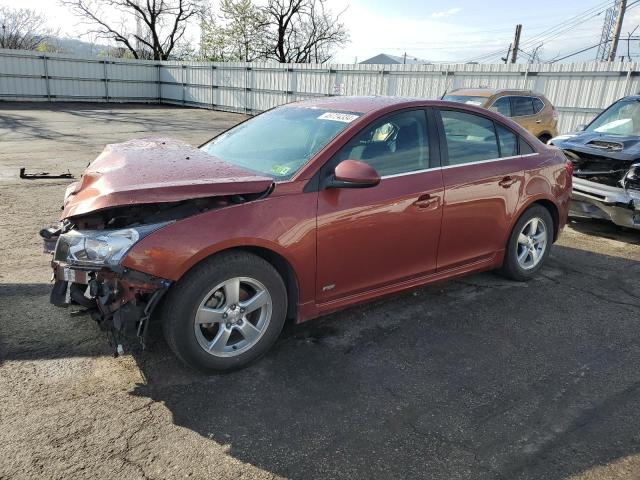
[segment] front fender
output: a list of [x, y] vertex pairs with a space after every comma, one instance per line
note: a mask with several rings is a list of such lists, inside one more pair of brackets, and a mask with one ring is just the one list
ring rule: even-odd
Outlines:
[[300, 301], [314, 294], [316, 258], [316, 224], [317, 192], [310, 192], [271, 197], [260, 200], [209, 211], [180, 220], [157, 231], [143, 239], [132, 248], [122, 262], [123, 266], [166, 279], [177, 281], [192, 267], [206, 258], [224, 250], [241, 247], [257, 247], [273, 251], [285, 259], [292, 267], [300, 283]]

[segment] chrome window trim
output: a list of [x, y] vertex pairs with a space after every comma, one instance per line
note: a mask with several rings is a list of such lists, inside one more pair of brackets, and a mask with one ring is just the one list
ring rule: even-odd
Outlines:
[[380, 177], [381, 179], [382, 180], [390, 178], [394, 178], [404, 176], [423, 173], [433, 170], [435, 170], [442, 167], [432, 167], [424, 169], [416, 170], [394, 174], [382, 176]]
[[519, 158], [523, 158], [533, 156], [539, 155], [539, 153], [533, 153], [529, 154], [519, 155], [513, 156], [496, 158], [479, 161], [464, 163], [452, 165], [447, 165], [440, 167], [443, 169], [447, 169], [460, 167], [464, 166], [480, 164], [498, 161], [503, 160], [507, 160]]
[[380, 176], [381, 180], [423, 173], [434, 170], [441, 169], [447, 169], [492, 162], [504, 160], [508, 160], [512, 159], [530, 157], [539, 155], [539, 153], [532, 153], [530, 154], [519, 155], [513, 156], [496, 158], [473, 162], [471, 162], [453, 165], [449, 165], [434, 167], [395, 174]]

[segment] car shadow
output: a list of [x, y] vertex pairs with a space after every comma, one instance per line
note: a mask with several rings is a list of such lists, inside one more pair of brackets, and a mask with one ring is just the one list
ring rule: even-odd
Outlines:
[[580, 217], [569, 217], [569, 226], [573, 229], [588, 236], [607, 238], [607, 239], [620, 241], [635, 245], [640, 245], [640, 230], [635, 230], [618, 226], [609, 221], [597, 219], [591, 219]]
[[272, 351], [263, 359], [243, 371], [206, 377], [189, 370], [174, 359], [156, 328], [152, 333], [150, 351], [135, 357], [147, 381], [134, 389], [133, 394], [161, 402], [171, 411], [174, 423], [227, 446], [231, 456], [270, 472], [292, 478], [533, 478], [560, 479], [615, 462], [640, 452], [638, 433], [640, 429], [640, 348], [638, 322], [640, 302], [640, 262], [562, 247], [555, 248], [548, 264], [535, 281], [524, 284], [508, 281], [492, 274], [475, 275], [377, 301], [298, 326], [289, 325]]
[[[228, 455], [272, 473], [292, 478], [532, 478], [559, 479], [616, 463], [640, 452], [640, 367], [640, 332], [638, 325], [640, 306], [640, 262], [556, 245], [545, 268], [529, 283], [512, 282], [490, 273], [472, 275], [376, 301], [297, 326], [289, 324], [271, 352], [246, 369], [231, 374], [204, 376], [182, 365], [170, 352], [156, 324], [151, 330], [148, 350], [133, 348], [132, 353], [145, 381], [135, 386], [130, 394], [162, 403], [171, 413], [174, 424], [194, 431], [204, 439], [227, 446]], [[67, 310], [53, 309], [48, 303], [49, 284], [0, 284], [0, 361], [111, 355], [111, 351], [98, 327], [85, 317], [69, 318]]]

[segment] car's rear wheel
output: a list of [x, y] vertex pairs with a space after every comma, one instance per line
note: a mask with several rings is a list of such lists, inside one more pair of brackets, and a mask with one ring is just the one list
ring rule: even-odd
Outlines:
[[276, 269], [264, 259], [246, 252], [227, 252], [211, 258], [198, 265], [177, 283], [169, 293], [162, 318], [164, 335], [171, 348], [178, 357], [190, 366], [205, 372], [226, 371], [241, 368], [266, 353], [277, 339], [281, 331], [286, 317], [287, 295], [284, 283]]
[[516, 223], [510, 235], [505, 253], [504, 261], [500, 273], [509, 278], [519, 281], [529, 281], [543, 265], [549, 253], [554, 237], [554, 226], [552, 218], [548, 210], [540, 205], [534, 205], [525, 211]]
[[543, 144], [547, 144], [548, 141], [552, 138], [550, 135], [546, 134], [543, 134], [538, 137], [538, 138]]

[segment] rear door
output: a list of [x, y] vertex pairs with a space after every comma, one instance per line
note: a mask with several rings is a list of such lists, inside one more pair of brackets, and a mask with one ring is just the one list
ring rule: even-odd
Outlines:
[[510, 96], [511, 102], [512, 119], [537, 137], [540, 133], [541, 129], [541, 124], [540, 117], [536, 115], [532, 96]]
[[444, 270], [466, 264], [491, 258], [496, 252], [504, 248], [505, 239], [520, 197], [524, 179], [524, 170], [518, 151], [518, 136], [508, 128], [479, 114], [450, 109], [439, 110], [443, 182], [445, 190], [441, 236], [437, 265], [438, 270]]
[[412, 109], [390, 114], [367, 126], [343, 147], [323, 169], [322, 175], [330, 175], [339, 162], [347, 159], [364, 161], [374, 167], [381, 176], [381, 181], [377, 186], [369, 188], [330, 188], [319, 191], [317, 226], [317, 303], [323, 303], [424, 275], [435, 271], [441, 220], [443, 190], [438, 151], [439, 143], [435, 128], [427, 129], [427, 112], [423, 109]]

